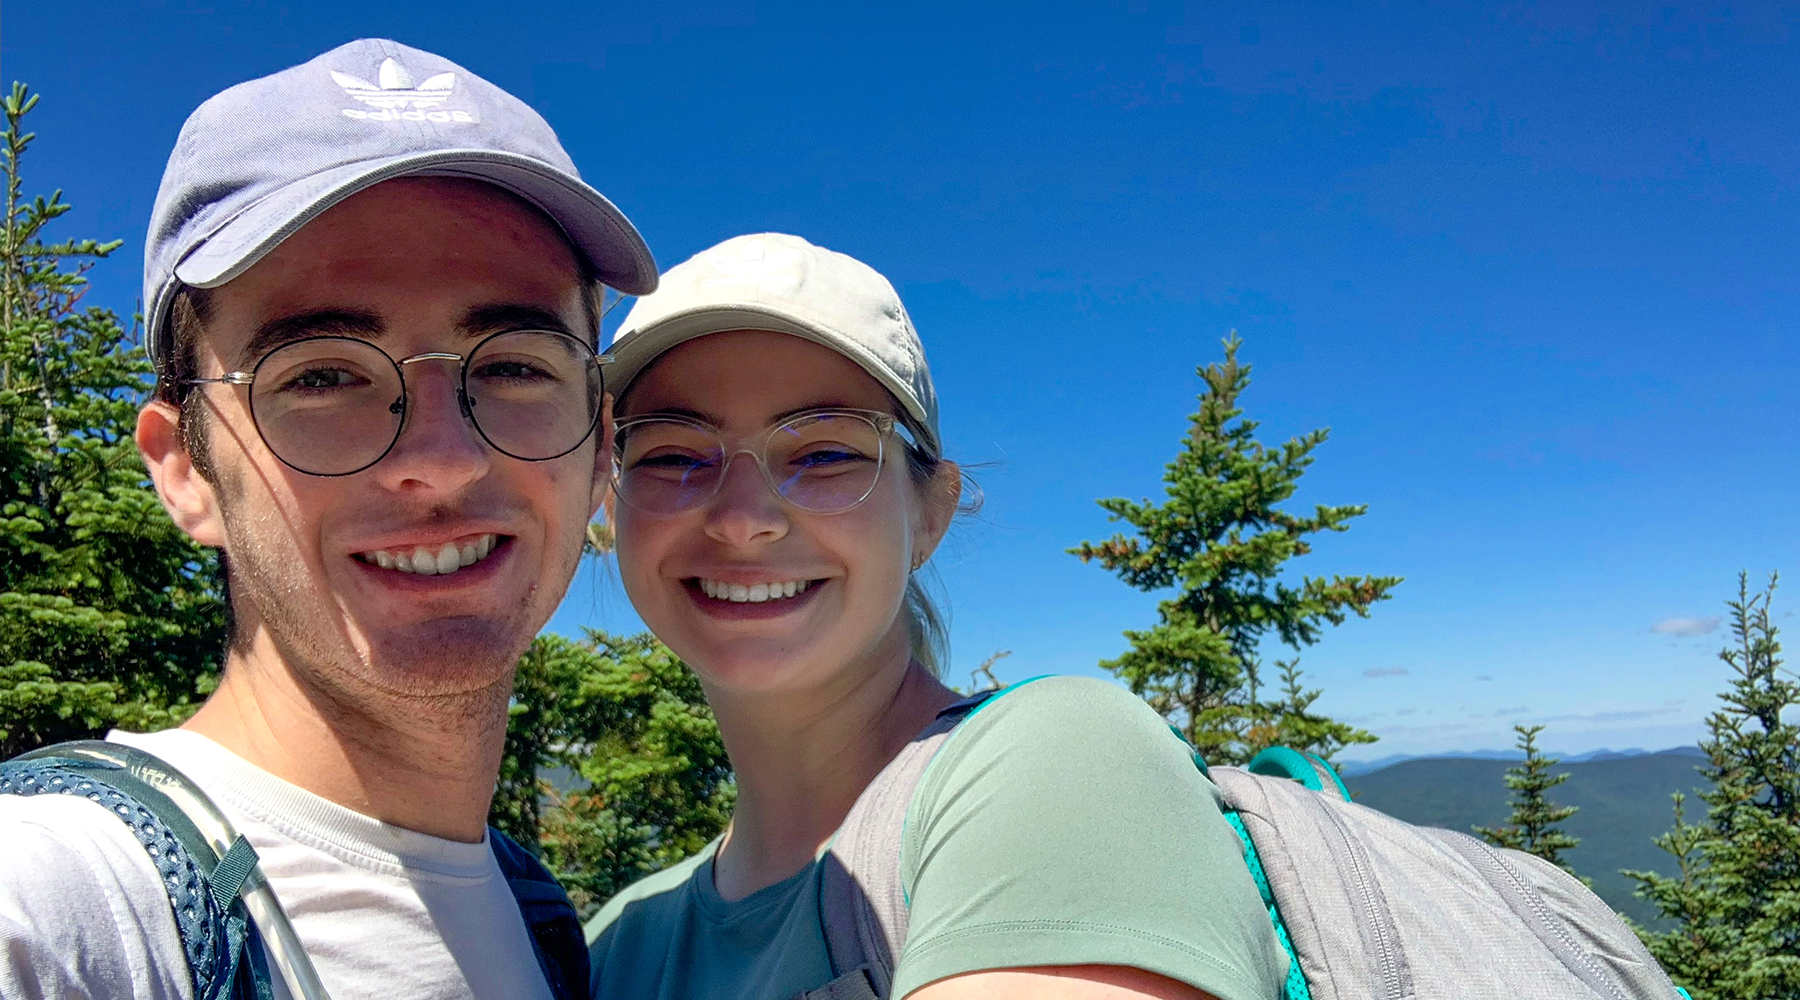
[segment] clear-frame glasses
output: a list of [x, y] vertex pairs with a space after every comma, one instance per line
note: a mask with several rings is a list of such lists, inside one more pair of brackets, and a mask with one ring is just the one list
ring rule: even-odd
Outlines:
[[300, 472], [318, 476], [346, 476], [368, 468], [389, 454], [404, 428], [410, 400], [403, 372], [408, 365], [435, 360], [460, 362], [458, 406], [487, 443], [502, 454], [526, 461], [546, 461], [570, 453], [588, 439], [599, 419], [604, 386], [600, 367], [611, 360], [578, 338], [563, 332], [527, 329], [498, 332], [480, 341], [467, 354], [428, 352], [396, 360], [371, 342], [344, 336], [321, 336], [292, 341], [267, 352], [251, 371], [232, 371], [220, 377], [190, 379], [191, 383], [248, 386], [251, 417], [264, 442], [279, 460]]
[[858, 505], [872, 493], [886, 458], [886, 438], [904, 429], [892, 415], [878, 411], [838, 408], [810, 410], [790, 416], [757, 435], [728, 444], [718, 429], [699, 421], [673, 415], [650, 415], [622, 420], [615, 426], [614, 487], [621, 502], [645, 513], [668, 515], [690, 510], [708, 501], [719, 492], [732, 458], [747, 453], [757, 463], [768, 486], [779, 497], [801, 510], [822, 514], [840, 513]]

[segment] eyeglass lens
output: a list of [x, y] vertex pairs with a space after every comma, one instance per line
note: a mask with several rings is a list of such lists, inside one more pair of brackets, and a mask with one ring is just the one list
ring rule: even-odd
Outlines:
[[[277, 456], [296, 469], [318, 475], [343, 475], [362, 470], [382, 458], [399, 438], [406, 410], [404, 383], [397, 363], [371, 343], [351, 338], [323, 337], [295, 342], [272, 351], [258, 365], [251, 387], [251, 413], [266, 443]], [[524, 460], [544, 460], [568, 453], [585, 440], [596, 422], [602, 387], [591, 349], [576, 338], [548, 331], [512, 331], [484, 339], [464, 363], [462, 391], [468, 415], [483, 438], [500, 452]]]
[[[804, 414], [774, 427], [764, 439], [760, 454], [764, 478], [777, 494], [801, 509], [818, 513], [834, 513], [849, 509], [864, 500], [873, 489], [881, 467], [883, 436], [873, 420], [852, 413]], [[730, 457], [720, 436], [708, 427], [677, 418], [645, 418], [620, 425], [615, 458], [616, 485], [620, 498], [632, 507], [652, 513], [669, 514], [693, 508], [713, 497], [721, 487]]]

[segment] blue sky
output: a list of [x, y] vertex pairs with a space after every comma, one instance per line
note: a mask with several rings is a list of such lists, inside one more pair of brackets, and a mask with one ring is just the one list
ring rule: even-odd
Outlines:
[[[1002, 680], [1049, 672], [1093, 673], [1123, 646], [1120, 630], [1153, 623], [1155, 602], [1062, 550], [1110, 531], [1096, 497], [1153, 495], [1221, 336], [1237, 328], [1258, 379], [1244, 401], [1270, 442], [1325, 425], [1333, 430], [1297, 500], [1370, 505], [1349, 533], [1324, 539], [1297, 571], [1404, 575], [1394, 598], [1302, 654], [1324, 709], [1384, 737], [1356, 757], [1507, 746], [1514, 721], [1544, 721], [1552, 751], [1691, 742], [1725, 682], [1716, 618], [1740, 571], [1794, 570], [1800, 231], [1800, 13], [1765, 6], [1064, 3], [997, 4], [605, 3], [121, 3], [9, 5], [0, 72], [43, 93], [27, 180], [75, 202], [61, 235], [125, 238], [127, 248], [95, 270], [93, 300], [129, 313], [137, 293], [142, 237], [162, 164], [188, 111], [223, 86], [296, 63], [357, 35], [382, 35], [439, 52], [526, 98], [555, 125], [585, 176], [634, 218], [664, 267], [741, 231], [787, 230], [869, 261], [898, 285], [930, 350], [951, 455], [977, 464], [988, 502], [935, 560], [954, 620], [954, 681], [996, 649]], [[551, 628], [637, 627], [604, 566], [584, 569]]]

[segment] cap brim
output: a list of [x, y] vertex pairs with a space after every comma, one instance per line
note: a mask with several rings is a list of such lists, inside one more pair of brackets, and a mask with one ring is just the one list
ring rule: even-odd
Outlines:
[[798, 336], [826, 347], [850, 359], [884, 386], [920, 426], [930, 428], [929, 417], [914, 397], [914, 389], [895, 378], [880, 361], [852, 339], [836, 331], [779, 310], [752, 303], [717, 303], [657, 318], [652, 326], [634, 331], [607, 352], [613, 360], [604, 370], [608, 391], [617, 396], [660, 355], [686, 341], [710, 334], [743, 330], [764, 330]]
[[402, 176], [444, 176], [465, 177], [491, 183], [534, 203], [557, 223], [577, 249], [587, 256], [601, 282], [626, 294], [646, 295], [657, 286], [657, 271], [653, 258], [638, 232], [612, 203], [592, 187], [534, 158], [486, 150], [443, 150], [382, 160], [359, 162], [309, 176], [281, 188], [226, 222], [176, 265], [175, 276], [188, 286], [214, 288], [236, 278], [296, 231], [334, 205], [375, 184]]

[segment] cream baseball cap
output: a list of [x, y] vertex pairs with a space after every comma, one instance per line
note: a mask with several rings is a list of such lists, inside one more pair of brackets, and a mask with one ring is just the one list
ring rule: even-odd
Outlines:
[[765, 330], [795, 335], [828, 347], [858, 364], [893, 394], [925, 434], [918, 444], [934, 457], [941, 454], [937, 399], [920, 339], [893, 286], [878, 272], [856, 259], [787, 234], [765, 233], [731, 238], [664, 272], [656, 291], [637, 300], [607, 351], [614, 359], [605, 372], [607, 385], [617, 398], [657, 356], [692, 338], [733, 330]]

